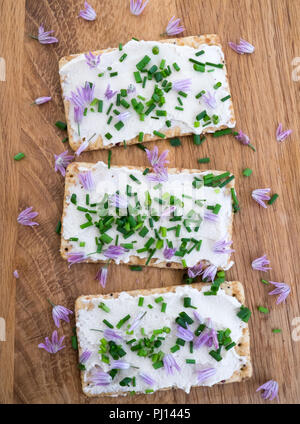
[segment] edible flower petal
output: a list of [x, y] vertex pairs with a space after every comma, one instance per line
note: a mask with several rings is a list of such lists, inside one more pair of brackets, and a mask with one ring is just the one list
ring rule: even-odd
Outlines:
[[176, 20], [174, 15], [170, 20], [166, 28], [166, 32], [164, 33], [170, 36], [176, 35], [182, 33], [185, 29], [184, 27], [180, 25], [180, 20], [178, 17]]
[[262, 255], [264, 256], [258, 258], [254, 260], [253, 260], [252, 264], [252, 268], [255, 270], [267, 272], [267, 270], [271, 269], [271, 267], [268, 267], [266, 266], [270, 264], [270, 261], [268, 260], [266, 255]]
[[107, 279], [108, 273], [108, 268], [106, 264], [104, 267], [100, 268], [96, 275], [95, 279], [98, 280], [102, 287], [105, 288], [106, 286]]
[[88, 172], [83, 172], [78, 174], [79, 180], [80, 184], [81, 183], [85, 190], [91, 191], [94, 188], [95, 184], [91, 171], [86, 171]]
[[261, 395], [261, 396], [265, 401], [266, 399], [273, 400], [274, 398], [278, 398], [278, 384], [277, 382], [273, 380], [269, 380], [257, 389], [256, 392], [263, 390], [263, 392]]
[[275, 286], [275, 289], [268, 293], [270, 295], [279, 295], [277, 299], [276, 304], [280, 304], [281, 302], [285, 301], [288, 296], [290, 293], [291, 289], [289, 285], [285, 283], [281, 282], [283, 283], [269, 281], [269, 283]]
[[116, 245], [110, 245], [106, 250], [104, 253], [104, 256], [110, 259], [114, 259], [115, 260], [127, 250], [124, 247]]
[[97, 16], [95, 11], [91, 5], [86, 1], [85, 1], [84, 5], [85, 9], [84, 10], [80, 10], [79, 14], [79, 18], [80, 17], [84, 19], [89, 21], [93, 21], [95, 20]]
[[268, 195], [270, 191], [270, 188], [265, 188], [267, 189], [256, 189], [252, 191], [252, 198], [263, 207], [267, 209], [267, 205], [263, 202], [270, 200], [270, 196]]
[[66, 336], [62, 336], [59, 340], [57, 330], [55, 330], [52, 335], [52, 339], [51, 342], [47, 336], [45, 339], [45, 343], [41, 343], [38, 345], [38, 349], [39, 348], [45, 349], [48, 353], [54, 354], [66, 347], [64, 346], [62, 346], [63, 341], [65, 337]]
[[213, 250], [214, 253], [221, 254], [229, 254], [235, 251], [236, 250], [232, 249], [229, 248], [233, 242], [233, 241], [220, 240], [215, 243]]
[[245, 40], [241, 38], [240, 37], [240, 41], [239, 44], [238, 44], [231, 42], [228, 43], [229, 45], [236, 53], [241, 54], [246, 54], [244, 53], [250, 54], [254, 52], [255, 48], [252, 44]]
[[60, 153], [62, 154], [56, 155], [54, 153], [55, 163], [55, 172], [59, 171], [63, 177], [65, 177], [67, 165], [68, 166], [74, 158], [74, 156], [69, 154], [68, 150], [65, 150], [67, 151]]
[[84, 262], [87, 258], [85, 254], [86, 253], [80, 252], [68, 252], [67, 255], [67, 260], [69, 264], [69, 266], [70, 268], [73, 264], [78, 263]]
[[143, 0], [130, 0], [130, 10], [133, 15], [139, 16], [143, 11], [147, 5], [149, 1], [150, 0], [145, 0], [143, 3]]
[[[58, 42], [58, 39], [49, 35], [54, 32], [54, 30], [46, 31], [44, 31], [44, 27], [42, 24], [39, 28], [38, 33], [38, 38], [37, 36], [38, 41], [42, 44], [49, 44]], [[35, 38], [37, 37], [32, 37]]]
[[178, 372], [179, 371], [181, 370], [175, 359], [172, 354], [165, 354], [163, 358], [163, 362], [165, 370], [166, 370], [167, 374], [171, 375], [174, 374], [174, 370], [175, 368]]
[[38, 215], [38, 212], [34, 212], [32, 211], [33, 207], [28, 207], [19, 214], [17, 220], [18, 223], [25, 226], [32, 226], [39, 225], [39, 224], [31, 220], [34, 218]]
[[214, 368], [204, 368], [204, 369], [197, 371], [198, 383], [200, 384], [204, 382], [216, 374], [216, 369]]
[[278, 142], [281, 142], [285, 140], [292, 132], [292, 130], [291, 129], [283, 131], [282, 129], [282, 125], [280, 122], [276, 131], [276, 137]]

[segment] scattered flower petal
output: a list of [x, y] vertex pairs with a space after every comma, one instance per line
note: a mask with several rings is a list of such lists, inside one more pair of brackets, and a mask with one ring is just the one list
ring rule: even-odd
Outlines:
[[283, 131], [282, 128], [282, 124], [280, 123], [276, 131], [276, 137], [278, 142], [282, 142], [283, 141], [292, 133], [292, 130], [287, 130]]
[[238, 44], [231, 42], [228, 43], [229, 45], [236, 53], [241, 54], [245, 54], [245, 53], [249, 54], [253, 53], [255, 49], [254, 46], [247, 41], [241, 38], [240, 37], [240, 41], [239, 44]]
[[194, 336], [194, 333], [188, 328], [186, 329], [178, 325], [177, 328], [177, 337], [178, 337], [188, 342], [193, 340]]
[[215, 95], [208, 91], [202, 97], [202, 98], [207, 106], [213, 109], [216, 108], [216, 102]]
[[51, 342], [47, 336], [45, 339], [45, 343], [40, 343], [38, 346], [38, 348], [42, 348], [46, 350], [49, 353], [54, 354], [66, 347], [64, 346], [62, 346], [63, 341], [65, 337], [66, 336], [62, 336], [59, 340], [57, 330], [55, 330], [52, 335], [52, 339]]
[[108, 100], [112, 99], [115, 95], [116, 93], [117, 95], [117, 91], [114, 91], [110, 89], [110, 85], [109, 83], [104, 94], [105, 98]]
[[43, 104], [52, 100], [52, 98], [50, 97], [39, 97], [34, 100], [34, 104], [39, 105]]
[[173, 36], [183, 32], [185, 29], [184, 27], [180, 25], [180, 19], [175, 19], [175, 16], [173, 16], [170, 20], [166, 28], [166, 30], [165, 34], [170, 35], [168, 36]]
[[105, 386], [110, 384], [112, 380], [112, 377], [107, 373], [102, 370], [103, 369], [99, 367], [99, 368], [94, 367], [91, 373], [90, 378], [91, 383], [97, 386]]
[[270, 264], [270, 261], [268, 260], [266, 255], [262, 255], [264, 256], [258, 258], [254, 260], [253, 260], [252, 264], [252, 268], [255, 270], [267, 272], [267, 270], [269, 270], [272, 268], [266, 266]]
[[153, 169], [154, 173], [148, 174], [147, 175], [149, 181], [156, 182], [164, 182], [168, 180], [168, 176], [167, 165], [169, 162], [166, 158], [168, 154], [169, 150], [165, 150], [159, 157], [158, 153], [158, 149], [155, 145], [152, 151], [145, 149], [147, 157]]
[[[74, 121], [79, 124], [82, 121], [84, 112], [83, 108], [80, 106], [74, 106]], [[79, 131], [78, 132], [79, 134]]]
[[84, 5], [85, 9], [84, 10], [80, 10], [79, 14], [79, 18], [80, 17], [84, 19], [89, 21], [93, 21], [95, 20], [97, 16], [95, 11], [91, 5], [86, 1], [85, 1]]
[[128, 88], [127, 89], [127, 94], [131, 95], [135, 93], [136, 92], [136, 88], [133, 84], [129, 84]]
[[229, 254], [235, 251], [236, 250], [232, 249], [229, 248], [233, 242], [234, 241], [219, 240], [221, 241], [216, 242], [213, 249], [213, 252], [219, 254]]
[[113, 361], [112, 361], [111, 365], [111, 369], [118, 369], [125, 370], [130, 368], [130, 364], [122, 360], [115, 360]]
[[215, 375], [217, 370], [214, 368], [207, 368], [200, 370], [197, 372], [198, 382], [200, 384], [204, 382], [210, 378]]
[[204, 220], [208, 220], [207, 221], [215, 223], [218, 222], [218, 215], [214, 213], [209, 210], [205, 210], [204, 215]]
[[96, 55], [95, 55], [91, 52], [88, 53], [83, 56], [85, 56], [87, 65], [92, 69], [97, 68], [100, 63], [101, 55], [102, 54]]
[[121, 335], [118, 331], [109, 329], [105, 329], [104, 332], [104, 337], [107, 341], [111, 341], [118, 342], [124, 339], [122, 337]]
[[193, 266], [188, 269], [188, 276], [191, 278], [195, 278], [201, 274], [203, 270], [202, 264], [200, 263], [198, 264]]
[[162, 211], [161, 216], [161, 218], [170, 216], [175, 210], [176, 208], [176, 206], [171, 206], [167, 208]]
[[130, 10], [132, 14], [137, 16], [141, 14], [147, 5], [149, 1], [150, 0], [145, 0], [143, 3], [143, 0], [130, 0]]
[[60, 320], [62, 320], [69, 323], [70, 321], [68, 314], [73, 314], [73, 312], [65, 307], [60, 305], [55, 305], [51, 302], [49, 300], [49, 302], [53, 307], [52, 312], [52, 316], [56, 327], [59, 328], [60, 326]]
[[291, 289], [289, 285], [285, 283], [281, 283], [269, 281], [269, 283], [275, 286], [275, 289], [268, 293], [270, 295], [279, 295], [277, 299], [276, 304], [280, 304], [281, 302], [285, 301], [288, 296], [290, 293]]
[[177, 92], [182, 91], [186, 93], [190, 91], [191, 89], [192, 80], [190, 78], [186, 79], [180, 80], [173, 82], [172, 87], [173, 89], [177, 91]]
[[68, 252], [67, 255], [67, 260], [69, 264], [69, 267], [76, 263], [80, 263], [86, 261], [87, 257], [86, 257], [85, 253], [81, 252]]
[[19, 279], [19, 274], [18, 270], [15, 270], [13, 273], [14, 277], [17, 279]]
[[204, 280], [210, 281], [214, 281], [217, 271], [217, 267], [215, 265], [211, 265], [206, 268], [205, 269], [203, 273], [202, 278]]
[[150, 375], [143, 372], [142, 372], [139, 374], [144, 383], [145, 383], [150, 386], [153, 386], [155, 383], [155, 381]]
[[71, 92], [71, 96], [69, 98], [73, 105], [79, 107], [84, 110], [86, 106], [90, 104], [94, 99], [94, 94], [95, 84], [90, 84], [90, 83], [86, 81], [84, 86], [82, 87], [77, 87], [76, 90]]
[[118, 120], [123, 122], [129, 119], [131, 115], [131, 113], [129, 112], [124, 112], [122, 113], [121, 113], [116, 117]]
[[100, 268], [96, 275], [95, 279], [98, 280], [102, 287], [105, 288], [106, 286], [107, 279], [108, 273], [108, 268], [106, 264], [104, 267]]
[[130, 332], [135, 330], [140, 324], [142, 319], [146, 314], [146, 312], [142, 312], [144, 311], [141, 312], [136, 316], [128, 330]]
[[[49, 44], [58, 42], [58, 39], [49, 35], [54, 32], [54, 30], [46, 31], [44, 31], [44, 27], [42, 24], [39, 28], [38, 33], [38, 38], [37, 36], [38, 41], [42, 44]], [[37, 37], [32, 37], [35, 38]]]
[[67, 151], [60, 153], [62, 154], [56, 155], [54, 153], [55, 163], [55, 172], [57, 172], [59, 171], [63, 177], [65, 177], [67, 165], [68, 166], [74, 158], [74, 156], [69, 154], [68, 150], [65, 150]]
[[79, 359], [79, 363], [81, 364], [85, 364], [88, 361], [92, 354], [92, 352], [88, 350], [87, 350], [85, 351], [81, 354], [81, 355]]
[[174, 374], [174, 370], [175, 368], [178, 372], [179, 371], [181, 370], [175, 359], [172, 354], [165, 354], [163, 358], [163, 362], [165, 370], [166, 370], [167, 374], [171, 375]]
[[31, 220], [34, 218], [38, 215], [38, 212], [34, 212], [32, 211], [33, 207], [28, 207], [20, 213], [17, 219], [17, 222], [22, 225], [27, 226], [31, 226], [39, 225], [39, 224]]
[[123, 209], [126, 209], [128, 205], [128, 201], [126, 197], [123, 196], [118, 194], [114, 194], [109, 197], [109, 202], [112, 207]]
[[110, 259], [116, 260], [121, 255], [125, 252], [126, 252], [126, 249], [124, 247], [116, 245], [110, 245], [106, 250], [104, 253], [104, 256]]
[[267, 209], [267, 205], [263, 202], [270, 200], [270, 196], [267, 194], [270, 192], [270, 188], [265, 188], [267, 189], [256, 189], [252, 191], [252, 198], [263, 207]]
[[94, 189], [95, 183], [91, 171], [88, 171], [83, 173], [79, 173], [78, 178], [79, 176], [79, 181], [82, 185], [85, 190], [90, 191]]
[[165, 259], [170, 260], [173, 256], [175, 253], [177, 249], [175, 248], [164, 247], [166, 248], [163, 250], [163, 254]]
[[77, 157], [80, 156], [81, 153], [86, 150], [89, 144], [89, 141], [87, 140], [83, 142], [76, 151], [75, 154]]
[[263, 390], [263, 392], [261, 395], [261, 396], [265, 401], [266, 399], [273, 400], [274, 398], [278, 398], [278, 384], [277, 382], [273, 380], [269, 380], [257, 389], [256, 392]]

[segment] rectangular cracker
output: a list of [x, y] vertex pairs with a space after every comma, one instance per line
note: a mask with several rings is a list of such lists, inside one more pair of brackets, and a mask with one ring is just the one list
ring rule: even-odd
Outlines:
[[[250, 338], [248, 324], [243, 327], [241, 339], [236, 340], [236, 346], [232, 348], [240, 356], [244, 357], [244, 362], [241, 367], [234, 372], [231, 377], [226, 380], [222, 381], [216, 384], [239, 382], [247, 380], [252, 376], [252, 367], [250, 355]], [[94, 295], [82, 296], [77, 299], [75, 305], [75, 310], [79, 358], [85, 349], [84, 335], [80, 333], [79, 314], [81, 310], [92, 311], [96, 307], [93, 303], [93, 300], [100, 303], [102, 300], [104, 303], [109, 299], [115, 299], [119, 297], [121, 293], [113, 293], [105, 295]], [[243, 286], [240, 282], [234, 281], [222, 283], [221, 287], [227, 295], [232, 296], [240, 303], [244, 305], [245, 299]], [[153, 289], [141, 289], [127, 292], [130, 296], [137, 297], [151, 295], [163, 295], [167, 293], [175, 292], [177, 288], [183, 286], [172, 286]], [[81, 375], [82, 387], [84, 394], [90, 397], [99, 397], [125, 395], [129, 393], [121, 391], [93, 394], [88, 391], [89, 382], [85, 378], [85, 370], [81, 370]], [[200, 291], [206, 284], [190, 284], [189, 286]], [[103, 312], [103, 318], [109, 319], [109, 314]], [[162, 388], [156, 391], [171, 390], [168, 386], [167, 388]], [[191, 315], [192, 310], [183, 308]], [[155, 379], [155, 369], [152, 376]], [[195, 350], [193, 355], [189, 355], [195, 358]], [[123, 359], [126, 361], [126, 355]], [[102, 337], [99, 334], [99, 339]], [[144, 320], [144, 326], [146, 326]]]
[[[89, 170], [93, 172], [93, 170], [97, 169], [97, 164], [87, 163], [76, 163], [74, 162], [68, 166], [66, 172], [64, 202], [62, 220], [61, 239], [61, 246], [60, 251], [63, 258], [68, 260], [68, 254], [73, 251], [74, 252], [78, 252], [78, 245], [74, 246], [64, 235], [65, 234], [64, 230], [66, 217], [69, 207], [75, 207], [71, 204], [70, 199], [72, 192], [72, 188], [79, 180], [80, 169]], [[182, 263], [170, 260], [169, 261], [165, 260], [159, 262], [154, 258], [147, 264], [149, 266], [172, 269], [184, 269]], [[202, 171], [194, 169], [190, 169], [168, 168], [168, 174], [182, 174], [186, 173], [191, 174], [213, 173], [217, 175], [221, 174], [225, 171]], [[145, 265], [147, 261], [147, 258], [142, 258], [136, 254], [132, 254], [127, 262], [120, 260], [119, 264], [136, 265]], [[230, 213], [231, 213], [226, 232], [228, 235], [228, 240], [231, 240], [232, 232], [233, 212], [231, 208]], [[111, 166], [111, 170], [124, 168], [130, 170], [144, 171], [144, 167], [139, 167], [129, 166], [125, 167], [119, 166]], [[224, 188], [224, 193], [231, 198], [230, 189], [234, 187], [234, 179]], [[198, 263], [202, 262], [203, 267], [210, 265], [210, 262], [201, 257], [201, 249], [200, 247]], [[232, 264], [231, 259], [231, 255], [227, 254], [228, 259], [225, 266], [219, 266], [218, 269], [228, 269]], [[88, 257], [84, 262], [95, 262], [104, 263], [108, 261], [98, 258], [97, 259]], [[122, 241], [123, 243], [130, 242], [130, 239]], [[96, 181], [96, 185], [101, 183], [101, 181]], [[113, 241], [109, 244], [114, 244], [114, 239]], [[101, 166], [106, 164], [100, 163]], [[145, 243], [147, 240], [145, 237]]]
[[[214, 34], [206, 34], [208, 35], [193, 36], [178, 38], [158, 40], [161, 43], [171, 43], [180, 46], [188, 46], [198, 50], [201, 45], [216, 46], [222, 48], [218, 35]], [[74, 136], [74, 132], [71, 126], [69, 116], [71, 104], [65, 94], [64, 85], [67, 81], [65, 76], [60, 74], [60, 78], [63, 96], [63, 99], [68, 129], [69, 144], [73, 150], [77, 150], [84, 141], [84, 137], [80, 140], [76, 140]], [[215, 131], [229, 127], [231, 128], [235, 126], [235, 119], [232, 101], [231, 98], [226, 102], [229, 102], [229, 111], [230, 115], [227, 124], [204, 127], [202, 133], [215, 132]], [[101, 135], [91, 140], [86, 150], [110, 149], [112, 147], [120, 145], [123, 141], [121, 133], [119, 143], [112, 143], [104, 145]], [[185, 132], [178, 126], [173, 126], [170, 128], [163, 127], [162, 131], [168, 139], [177, 136], [191, 135], [193, 132]], [[60, 73], [63, 67], [71, 61], [82, 54], [75, 54], [61, 58], [59, 62], [59, 67]], [[144, 135], [143, 142], [151, 141], [161, 139], [152, 133], [148, 133]], [[224, 68], [223, 67], [226, 87], [226, 91], [230, 96], [230, 91], [226, 68], [225, 62], [223, 60]], [[92, 52], [95, 55], [106, 53], [117, 50], [117, 48], [109, 48], [107, 49], [99, 50]], [[138, 136], [126, 141], [128, 145], [139, 143]], [[196, 60], [201, 61], [201, 56], [195, 56]], [[199, 113], [204, 108], [199, 105]], [[143, 128], [137, 130], [136, 134], [143, 130]], [[178, 77], [178, 79], [184, 78], [184, 75]], [[124, 66], [126, 66], [126, 61], [124, 61]], [[108, 105], [111, 101], [106, 101]], [[196, 128], [194, 132], [198, 132]], [[163, 124], [165, 121], [163, 118]]]

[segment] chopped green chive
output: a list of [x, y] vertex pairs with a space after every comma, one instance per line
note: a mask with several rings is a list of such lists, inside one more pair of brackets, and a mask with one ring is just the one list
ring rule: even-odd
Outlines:
[[281, 329], [275, 328], [276, 329], [272, 329], [272, 332], [276, 334], [276, 333], [280, 333], [283, 331]]
[[223, 85], [221, 84], [223, 83], [219, 82], [217, 83], [212, 87], [215, 89], [217, 89]]
[[193, 140], [195, 145], [200, 145], [207, 139], [202, 135], [198, 134], [194, 134], [193, 136]]
[[110, 312], [110, 308], [103, 303], [105, 302], [100, 302], [98, 306], [98, 308], [99, 308], [108, 313]]
[[246, 307], [242, 305], [239, 312], [237, 314], [238, 317], [243, 321], [247, 323], [249, 320], [251, 315], [251, 311]]
[[162, 302], [161, 311], [163, 313], [167, 312], [166, 311], [167, 305], [168, 304], [164, 302], [163, 304]]
[[158, 46], [154, 46], [152, 50], [152, 53], [155, 55], [159, 54], [159, 47]]
[[131, 316], [128, 314], [117, 323], [116, 327], [119, 329], [123, 326], [125, 322], [129, 320]]
[[113, 106], [113, 104], [112, 102], [107, 110], [106, 114], [109, 115]]
[[120, 58], [119, 61], [122, 62], [126, 59], [127, 55], [125, 52]]
[[112, 77], [119, 75], [118, 74], [118, 72], [113, 72], [109, 74], [111, 78]]
[[144, 302], [144, 297], [139, 297], [138, 304], [139, 307], [142, 307]]
[[55, 126], [60, 129], [62, 130], [66, 130], [67, 129], [67, 125], [66, 123], [61, 121], [57, 121], [56, 123], [55, 121]]
[[25, 156], [25, 154], [20, 152], [21, 153], [19, 153], [14, 156], [14, 160], [18, 161], [24, 158]]
[[261, 282], [266, 285], [269, 285], [270, 284], [267, 280], [261, 279]]
[[132, 265], [131, 267], [130, 265], [130, 269], [133, 271], [142, 271], [143, 269], [143, 267], [142, 266], [138, 266]]
[[65, 137], [62, 141], [62, 143], [64, 143], [68, 141], [68, 137]]
[[265, 307], [261, 306], [258, 306], [257, 308], [259, 312], [266, 314], [270, 313], [269, 312], [269, 309]]
[[143, 141], [144, 133], [142, 132], [140, 132], [138, 137], [138, 141], [141, 142]]
[[140, 182], [134, 175], [130, 174], [129, 177], [138, 184], [141, 184], [141, 180]]
[[213, 133], [213, 137], [216, 137], [214, 138], [225, 135], [230, 134], [232, 133], [232, 129], [230, 128], [225, 128], [227, 129], [219, 130]]
[[119, 131], [124, 127], [124, 123], [122, 121], [120, 121], [118, 122], [113, 126]]
[[119, 51], [122, 51], [123, 50], [123, 46], [122, 43], [119, 43]]
[[269, 205], [270, 203], [270, 205], [274, 203], [279, 196], [276, 192], [275, 194], [273, 194], [271, 198], [268, 202]]
[[140, 71], [142, 71], [151, 60], [151, 58], [149, 56], [145, 55], [143, 59], [136, 65], [136, 68]]
[[232, 97], [229, 95], [226, 96], [221, 99], [222, 102], [224, 102]]
[[110, 322], [105, 319], [104, 318], [103, 323], [110, 328], [114, 328], [114, 327]]
[[253, 171], [249, 168], [245, 168], [243, 171], [243, 175], [247, 177], [249, 177], [252, 173]]
[[199, 56], [205, 53], [205, 51], [203, 50], [201, 50], [197, 52], [194, 54], [197, 56]]
[[177, 137], [170, 139], [169, 141], [172, 146], [177, 147], [175, 146], [180, 146], [181, 144], [181, 142], [179, 138]]
[[109, 170], [111, 166], [111, 162], [112, 152], [110, 149], [108, 152], [108, 168]]
[[166, 135], [160, 132], [155, 130], [154, 132], [153, 130], [153, 134], [157, 136], [157, 137], [164, 138], [166, 137]]
[[200, 162], [200, 164], [203, 163], [209, 163], [210, 162], [210, 158], [208, 157], [203, 157], [205, 158], [201, 158], [197, 160], [199, 164]]
[[189, 364], [195, 364], [196, 362], [196, 360], [192, 359], [186, 359], [186, 363]]
[[99, 100], [98, 103], [98, 112], [100, 112], [100, 114], [103, 110], [103, 100]]
[[134, 72], [134, 76], [136, 83], [142, 83], [142, 78], [139, 71], [135, 71], [137, 72]]
[[224, 66], [223, 64], [217, 64], [210, 62], [206, 62], [206, 65], [222, 69]]
[[155, 299], [155, 303], [160, 303], [164, 300], [163, 297], [159, 296], [161, 297], [159, 297]]
[[58, 221], [57, 225], [55, 230], [58, 235], [62, 234], [61, 233], [61, 221]]

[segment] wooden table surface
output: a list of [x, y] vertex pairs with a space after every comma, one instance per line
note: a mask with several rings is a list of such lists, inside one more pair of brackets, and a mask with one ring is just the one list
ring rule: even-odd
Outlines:
[[[0, 316], [6, 320], [6, 342], [0, 341], [0, 403], [12, 403], [258, 403], [263, 402], [254, 389], [271, 378], [279, 382], [279, 402], [284, 403], [298, 403], [300, 398], [300, 339], [295, 323], [300, 315], [299, 264], [300, 200], [299, 179], [300, 158], [299, 149], [299, 98], [300, 74], [291, 63], [300, 53], [300, 0], [151, 0], [140, 18], [129, 14], [129, 0], [89, 0], [99, 14], [97, 20], [91, 23], [77, 18], [83, 0], [9, 0], [0, 0], [0, 56], [6, 60], [6, 81], [0, 82], [1, 186], [0, 221], [2, 226], [0, 236], [1, 249]], [[197, 165], [197, 158], [207, 156], [211, 158], [210, 168], [231, 170], [235, 175], [237, 191], [242, 210], [234, 217], [234, 265], [227, 273], [227, 280], [239, 279], [245, 286], [247, 304], [254, 311], [250, 322], [252, 359], [254, 370], [253, 378], [247, 382], [209, 388], [192, 389], [189, 395], [177, 389], [153, 395], [95, 400], [85, 398], [81, 392], [76, 354], [70, 346], [71, 326], [65, 323], [58, 333], [66, 336], [66, 349], [53, 356], [36, 346], [55, 329], [47, 298], [73, 309], [75, 299], [80, 295], [181, 284], [182, 272], [149, 268], [140, 273], [131, 271], [125, 266], [110, 265], [107, 288], [103, 291], [94, 278], [99, 266], [92, 264], [78, 264], [69, 269], [59, 254], [60, 239], [54, 230], [62, 212], [64, 179], [54, 171], [54, 153], [59, 154], [69, 146], [60, 142], [66, 135], [54, 126], [55, 121], [64, 119], [58, 71], [58, 61], [63, 55], [123, 44], [133, 36], [146, 40], [159, 39], [168, 21], [174, 15], [181, 17], [186, 28], [185, 36], [210, 33], [218, 33], [224, 47], [238, 128], [246, 132], [257, 149], [256, 154], [230, 136], [214, 139], [210, 135], [202, 146], [194, 146], [191, 136], [182, 138], [182, 147], [172, 147], [167, 140], [157, 143], [160, 151], [169, 147], [170, 166], [205, 169], [205, 165]], [[146, 156], [139, 148], [132, 147], [112, 149], [112, 164], [147, 165]], [[274, 296], [268, 296], [269, 288], [259, 282], [261, 278], [288, 283], [293, 288], [286, 304], [276, 305]], [[264, 210], [250, 198], [252, 189], [269, 187], [280, 195], [275, 204]], [[19, 212], [30, 205], [39, 212], [38, 227], [31, 228], [18, 225], [16, 219]], [[36, 33], [41, 23], [48, 29], [53, 29], [60, 43], [44, 46], [27, 36]], [[256, 46], [254, 55], [239, 56], [228, 47], [227, 41], [237, 41], [241, 35]], [[252, 270], [250, 261], [265, 253], [269, 256], [272, 268], [267, 274]], [[294, 130], [292, 136], [280, 145], [276, 140], [275, 131], [279, 122]], [[107, 161], [107, 151], [82, 153], [79, 161]], [[54, 101], [39, 107], [29, 105], [35, 97], [51, 95]], [[13, 156], [22, 150], [27, 157], [18, 163], [13, 160]], [[259, 304], [271, 309], [267, 316], [255, 310]], [[244, 167], [253, 168], [253, 174], [249, 179], [242, 176]], [[13, 279], [13, 269], [19, 269], [20, 279]], [[273, 334], [271, 329], [282, 328], [282, 334]], [[153, 148], [154, 142], [147, 145]]]

